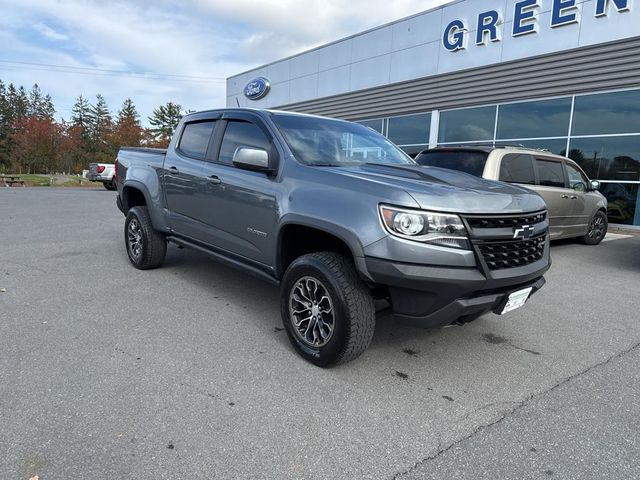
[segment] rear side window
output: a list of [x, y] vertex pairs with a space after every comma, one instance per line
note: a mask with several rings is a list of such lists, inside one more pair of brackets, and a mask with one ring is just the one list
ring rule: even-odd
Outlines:
[[531, 155], [525, 154], [508, 154], [503, 157], [500, 166], [499, 180], [505, 182], [525, 184], [535, 184], [535, 178], [533, 158]]
[[563, 166], [561, 162], [540, 159], [536, 159], [539, 178], [539, 184], [543, 186], [556, 187], [564, 188], [565, 184], [563, 170]]
[[270, 147], [270, 141], [260, 128], [252, 123], [240, 121], [229, 121], [226, 128], [221, 147], [218, 161], [225, 164], [232, 165], [233, 156], [237, 148], [242, 146], [249, 147], [260, 148], [269, 151]]
[[179, 144], [179, 150], [185, 154], [193, 157], [205, 159], [209, 142], [215, 125], [215, 121], [207, 121], [203, 122], [189, 123], [185, 125]]
[[450, 169], [460, 171], [471, 174], [475, 176], [482, 177], [488, 156], [488, 152], [476, 151], [453, 151], [442, 151], [435, 150], [422, 153], [416, 158], [416, 162], [420, 165]]

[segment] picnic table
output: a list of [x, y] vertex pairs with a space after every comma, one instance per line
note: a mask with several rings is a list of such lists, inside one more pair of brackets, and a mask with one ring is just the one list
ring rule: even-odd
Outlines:
[[15, 175], [0, 175], [0, 179], [3, 180], [4, 184], [6, 187], [10, 187], [16, 184], [18, 184], [24, 187], [25, 186], [25, 182], [21, 178], [21, 176]]

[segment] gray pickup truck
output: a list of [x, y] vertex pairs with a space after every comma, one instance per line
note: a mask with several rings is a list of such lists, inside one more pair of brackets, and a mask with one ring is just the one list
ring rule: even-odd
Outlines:
[[372, 339], [375, 323], [374, 300], [386, 300], [401, 323], [427, 328], [467, 323], [488, 312], [503, 314], [522, 306], [544, 283], [543, 276], [550, 266], [547, 211], [542, 197], [530, 190], [449, 170], [419, 166], [386, 138], [360, 124], [308, 115], [265, 110], [229, 109], [190, 114], [183, 118], [167, 150], [122, 148], [117, 157], [117, 205], [126, 216], [124, 235], [129, 260], [138, 269], [156, 268], [163, 263], [168, 242], [209, 254], [216, 259], [279, 286], [282, 320], [292, 345], [305, 359], [322, 367], [354, 359], [366, 349]]

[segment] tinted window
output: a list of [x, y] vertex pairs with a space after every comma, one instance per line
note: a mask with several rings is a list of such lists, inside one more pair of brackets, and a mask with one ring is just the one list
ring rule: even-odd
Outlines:
[[449, 142], [486, 141], [492, 142], [494, 137], [496, 107], [487, 107], [473, 108], [451, 111], [445, 111], [440, 114], [440, 122], [438, 140], [439, 143]]
[[379, 133], [382, 133], [383, 125], [383, 120], [381, 119], [376, 119], [374, 120], [365, 120], [357, 122], [358, 123], [367, 127], [371, 128]]
[[539, 184], [543, 186], [558, 187], [564, 188], [565, 186], [562, 162], [540, 159], [536, 159], [537, 167], [538, 168]]
[[501, 162], [500, 169], [499, 180], [507, 182], [526, 184], [535, 184], [535, 177], [533, 159], [532, 155], [524, 154], [509, 154], [504, 156]]
[[430, 130], [431, 114], [421, 114], [406, 116], [389, 118], [388, 123], [388, 138], [397, 145], [404, 145], [423, 144], [428, 143]]
[[215, 123], [213, 120], [205, 122], [189, 123], [185, 125], [179, 144], [179, 149], [184, 153], [191, 156], [199, 158], [204, 158], [207, 150], [209, 141], [213, 131]]
[[253, 124], [247, 122], [235, 121], [230, 121], [227, 125], [224, 135], [219, 156], [219, 162], [227, 164], [232, 164], [233, 156], [237, 148], [242, 146], [260, 148], [266, 150], [270, 150], [270, 143], [266, 136], [260, 128]]
[[502, 105], [499, 105], [497, 139], [511, 139], [545, 137], [567, 136], [568, 132], [571, 107], [571, 98], [549, 100]]
[[577, 184], [583, 183], [587, 187], [588, 182], [582, 173], [576, 168], [572, 164], [566, 163], [567, 174], [570, 188], [575, 188]]
[[468, 173], [480, 177], [482, 177], [488, 156], [488, 153], [480, 151], [439, 151], [435, 150], [428, 152], [424, 152], [416, 158], [416, 162], [422, 165], [456, 170]]
[[275, 114], [272, 118], [297, 160], [308, 165], [339, 167], [366, 163], [389, 164], [413, 164], [412, 160], [396, 146], [383, 136], [370, 129], [356, 123], [324, 118], [284, 114]]
[[640, 136], [626, 136], [622, 137], [603, 137], [572, 139], [568, 156], [577, 163], [587, 174], [590, 178], [606, 180], [615, 180], [636, 181], [640, 180]]
[[580, 96], [576, 96], [575, 101], [572, 135], [590, 135], [632, 133], [640, 133], [640, 90], [618, 92], [603, 94]]

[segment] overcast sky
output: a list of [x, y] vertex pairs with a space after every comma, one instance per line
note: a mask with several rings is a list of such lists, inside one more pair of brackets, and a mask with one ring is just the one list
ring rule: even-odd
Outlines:
[[[81, 94], [93, 101], [96, 93], [103, 93], [114, 113], [128, 95], [133, 99], [145, 121], [155, 107], [170, 100], [193, 110], [222, 107], [225, 103], [225, 78], [240, 72], [385, 23], [450, 2], [446, 0], [159, 0], [152, 1], [74, 0], [0, 0], [0, 79], [30, 88], [35, 82], [53, 96], [60, 117], [68, 118], [75, 97]], [[77, 67], [71, 71], [51, 66]], [[135, 72], [132, 76], [116, 72]], [[185, 75], [191, 78], [178, 78], [173, 75]]]

